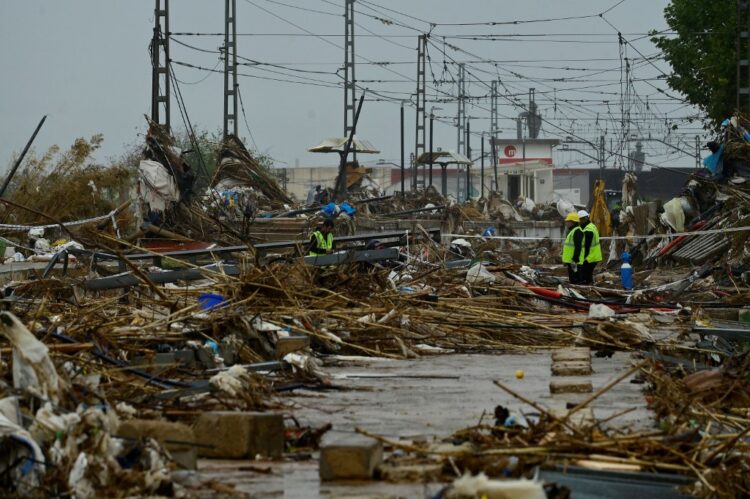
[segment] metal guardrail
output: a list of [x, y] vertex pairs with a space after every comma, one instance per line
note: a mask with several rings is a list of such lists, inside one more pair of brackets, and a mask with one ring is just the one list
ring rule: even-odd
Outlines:
[[[397, 259], [399, 255], [397, 248], [386, 248], [388, 249], [359, 251], [353, 250], [327, 255], [304, 257], [305, 263], [315, 266], [331, 266], [349, 263], [379, 261]], [[241, 270], [238, 265], [229, 265], [211, 265], [200, 268], [183, 269], [159, 272], [144, 272], [145, 277], [155, 284], [163, 284], [182, 280], [187, 281], [205, 278], [207, 272], [217, 272], [232, 276], [239, 275]], [[122, 273], [117, 275], [88, 280], [84, 282], [84, 288], [88, 290], [102, 290], [124, 288], [142, 284], [142, 279], [131, 273]]]
[[[123, 255], [130, 261], [153, 259], [155, 265], [160, 265], [162, 258], [170, 258], [188, 260], [207, 255], [219, 255], [243, 252], [251, 250], [247, 244], [234, 246], [218, 247], [202, 249], [182, 250], [159, 253], [142, 253]], [[368, 242], [374, 240], [381, 240], [398, 239], [405, 236], [405, 231], [390, 231], [386, 232], [375, 232], [335, 238], [335, 245], [354, 242]], [[252, 246], [258, 254], [263, 254], [269, 250], [293, 248], [299, 246], [305, 246], [310, 242], [307, 240], [297, 240], [293, 241], [283, 241], [257, 244]], [[89, 256], [95, 260], [119, 260], [119, 256], [107, 253], [85, 250], [69, 249], [69, 253], [84, 256]], [[425, 229], [434, 241], [439, 241], [441, 233], [440, 229]]]

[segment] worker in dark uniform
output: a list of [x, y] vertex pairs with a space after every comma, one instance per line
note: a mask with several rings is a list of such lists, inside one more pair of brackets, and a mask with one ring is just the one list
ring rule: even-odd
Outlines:
[[579, 263], [582, 248], [583, 232], [579, 224], [579, 218], [577, 212], [572, 212], [565, 218], [565, 223], [567, 231], [566, 237], [563, 245], [561, 258], [563, 263], [567, 266], [568, 270], [569, 280], [570, 284], [580, 284], [580, 279], [579, 268], [578, 261]]
[[333, 232], [334, 224], [332, 219], [327, 218], [320, 227], [311, 234], [307, 252], [309, 256], [320, 256], [328, 254], [332, 252], [334, 239]]
[[580, 226], [583, 232], [583, 244], [582, 253], [579, 259], [581, 284], [593, 285], [593, 274], [597, 263], [602, 261], [602, 254], [598, 230], [595, 224], [590, 221], [588, 212], [584, 210], [580, 210], [578, 214], [580, 221]]

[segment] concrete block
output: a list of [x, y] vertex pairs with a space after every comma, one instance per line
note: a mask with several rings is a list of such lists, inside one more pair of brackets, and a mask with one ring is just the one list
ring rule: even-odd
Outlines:
[[562, 379], [551, 380], [549, 387], [551, 394], [566, 393], [589, 393], [593, 392], [592, 382], [589, 380]]
[[224, 360], [225, 365], [230, 366], [236, 363], [240, 362], [239, 354], [239, 350], [236, 345], [232, 344], [221, 343], [219, 346], [220, 350], [221, 356]]
[[552, 376], [584, 376], [592, 374], [592, 367], [590, 361], [558, 361], [552, 363], [551, 370]]
[[205, 412], [200, 415], [193, 428], [198, 442], [202, 446], [197, 449], [201, 457], [226, 458], [230, 459], [253, 458], [257, 455], [268, 457], [279, 457], [283, 454], [284, 446], [284, 426], [283, 415], [279, 413], [217, 411], [215, 412]]
[[195, 352], [195, 355], [198, 361], [202, 364], [205, 369], [213, 369], [217, 367], [215, 359], [215, 355], [213, 350], [205, 346], [198, 347]]
[[281, 359], [287, 354], [308, 348], [310, 345], [310, 337], [305, 335], [293, 335], [295, 336], [279, 337], [275, 346], [275, 350], [276, 358]]
[[570, 361], [591, 361], [591, 352], [590, 348], [567, 348], [565, 349], [559, 350], [552, 353], [552, 358], [553, 362], [561, 361], [565, 362]]
[[184, 424], [158, 420], [131, 419], [121, 422], [116, 432], [117, 437], [129, 439], [136, 439], [151, 438], [157, 441], [167, 449], [175, 462], [184, 469], [196, 469], [197, 461], [196, 438], [192, 428]]
[[320, 452], [319, 473], [321, 480], [372, 479], [375, 470], [382, 462], [382, 445], [378, 441], [364, 437], [356, 436], [347, 438], [322, 446]]

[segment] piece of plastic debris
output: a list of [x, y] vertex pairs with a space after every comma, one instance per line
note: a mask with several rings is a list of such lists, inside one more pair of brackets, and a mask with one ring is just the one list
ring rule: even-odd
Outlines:
[[515, 480], [493, 480], [488, 478], [483, 472], [478, 475], [474, 476], [467, 474], [455, 480], [445, 497], [450, 498], [462, 498], [467, 497], [489, 499], [546, 499], [546, 495], [543, 488], [542, 483], [532, 480], [523, 479]]
[[615, 311], [607, 306], [603, 304], [592, 304], [589, 309], [588, 318], [593, 319], [603, 319], [615, 316]]
[[496, 280], [495, 275], [488, 271], [481, 263], [477, 263], [468, 270], [466, 278], [466, 282], [473, 285], [482, 284], [493, 284]]
[[199, 298], [199, 303], [202, 309], [206, 311], [212, 311], [212, 310], [225, 307], [227, 305], [224, 297], [220, 295], [212, 293], [204, 293]]
[[18, 389], [26, 389], [56, 403], [60, 393], [60, 383], [57, 372], [49, 356], [49, 348], [40, 341], [10, 312], [0, 312], [0, 333], [8, 339], [13, 347], [13, 375], [14, 387]]

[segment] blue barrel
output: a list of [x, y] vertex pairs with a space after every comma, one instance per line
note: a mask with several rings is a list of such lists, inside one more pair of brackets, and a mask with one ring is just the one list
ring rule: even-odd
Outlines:
[[621, 283], [623, 288], [628, 290], [633, 289], [633, 270], [630, 264], [631, 256], [626, 250], [621, 257], [622, 264], [621, 269]]
[[632, 266], [628, 263], [623, 263], [621, 267], [621, 281], [623, 289], [627, 289], [628, 290], [633, 289], [633, 271]]

